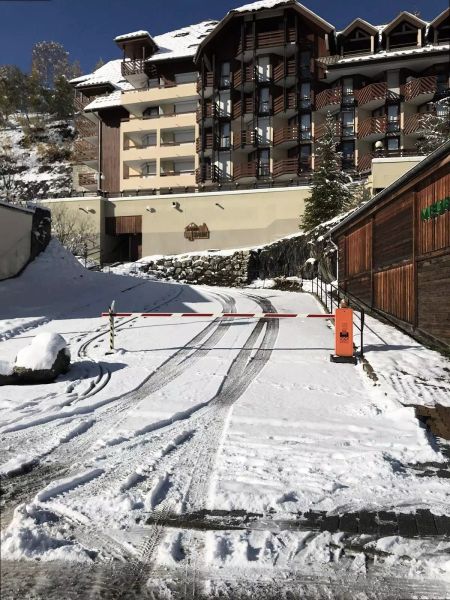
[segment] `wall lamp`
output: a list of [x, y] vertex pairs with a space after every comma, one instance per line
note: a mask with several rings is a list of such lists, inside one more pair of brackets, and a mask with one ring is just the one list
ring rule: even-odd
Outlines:
[[156, 211], [156, 209], [154, 207], [146, 206], [146, 211], [150, 213], [155, 213]]

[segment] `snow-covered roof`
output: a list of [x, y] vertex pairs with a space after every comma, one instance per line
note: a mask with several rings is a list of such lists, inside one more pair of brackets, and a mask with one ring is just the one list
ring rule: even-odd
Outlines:
[[146, 37], [151, 38], [151, 36], [149, 32], [144, 30], [140, 30], [138, 31], [132, 32], [125, 34], [120, 35], [115, 37], [113, 40], [117, 42], [129, 39]]
[[71, 84], [76, 84], [77, 88], [81, 89], [85, 87], [89, 87], [99, 85], [111, 84], [115, 88], [124, 90], [133, 89], [133, 86], [124, 79], [121, 72], [121, 67], [122, 59], [117, 59], [108, 62], [97, 70], [90, 74], [71, 80]]
[[194, 56], [199, 45], [216, 26], [218, 21], [208, 20], [160, 35], [154, 37], [153, 39], [159, 49], [153, 56], [148, 59], [150, 62], [168, 59]]
[[376, 62], [381, 59], [400, 57], [404, 56], [426, 54], [437, 51], [448, 52], [450, 49], [450, 44], [442, 45], [444, 44], [434, 45], [431, 44], [426, 46], [410, 48], [402, 50], [388, 51], [381, 51], [374, 54], [365, 54], [342, 58], [336, 61], [332, 66], [342, 65], [344, 64], [367, 61]]
[[235, 8], [231, 10], [228, 14], [239, 12], [251, 12], [292, 4], [311, 17], [315, 20], [320, 22], [331, 30], [335, 30], [334, 26], [329, 23], [305, 6], [295, 0], [258, 0], [258, 1]]
[[430, 22], [430, 26], [437, 27], [445, 18], [449, 17], [450, 13], [450, 8], [447, 8], [441, 12], [437, 17]]
[[402, 11], [385, 27], [384, 32], [386, 34], [393, 29], [393, 28], [404, 20], [410, 21], [410, 22], [415, 24], [418, 27], [425, 27], [427, 24], [427, 22], [413, 14], [407, 11]]
[[[379, 26], [375, 26], [371, 24], [367, 21], [363, 19], [358, 17], [349, 23], [346, 28], [341, 31], [337, 32], [337, 35], [346, 35], [354, 28], [359, 26], [368, 29], [374, 33], [379, 32]], [[386, 26], [382, 26], [383, 28]]]
[[109, 94], [95, 98], [92, 102], [87, 105], [84, 110], [85, 112], [96, 111], [101, 109], [113, 107], [121, 105], [121, 96], [122, 90], [119, 89], [114, 91]]

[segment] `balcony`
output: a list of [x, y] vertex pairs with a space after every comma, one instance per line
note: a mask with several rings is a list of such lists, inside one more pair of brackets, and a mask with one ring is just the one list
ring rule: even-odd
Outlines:
[[372, 160], [379, 158], [416, 157], [421, 155], [423, 153], [415, 149], [407, 149], [387, 150], [383, 149], [380, 151], [365, 154], [359, 157], [357, 169], [363, 172], [372, 170]]
[[99, 160], [98, 159], [98, 147], [84, 140], [80, 139], [74, 141], [74, 149], [75, 161], [78, 163], [87, 163]]
[[427, 115], [434, 114], [436, 113], [417, 113], [405, 116], [404, 125], [403, 129], [404, 135], [418, 137], [421, 135]]
[[217, 105], [211, 102], [207, 102], [202, 106], [198, 107], [196, 113], [196, 120], [198, 124], [201, 120], [213, 118], [217, 116]]
[[87, 105], [95, 99], [91, 98], [77, 92], [78, 93], [74, 96], [74, 100], [73, 102], [75, 111], [78, 112], [82, 112]]
[[359, 125], [358, 137], [359, 139], [363, 138], [367, 141], [371, 141], [375, 140], [380, 139], [386, 135], [387, 129], [387, 119], [385, 115], [381, 117], [373, 117], [363, 120]]
[[[317, 140], [321, 139], [325, 134], [326, 132], [326, 122], [315, 127], [314, 139]], [[336, 121], [338, 122], [335, 122], [335, 137], [337, 138], [341, 137], [342, 131], [342, 126], [340, 121]]]
[[239, 100], [233, 104], [233, 119], [236, 119], [242, 116], [250, 119], [253, 114], [254, 106], [253, 97], [249, 97], [244, 99], [244, 101]]
[[296, 157], [296, 158], [285, 159], [274, 162], [273, 169], [273, 178], [276, 178], [284, 176], [298, 176], [302, 174], [308, 174], [311, 170], [311, 158], [300, 158]]
[[371, 166], [373, 155], [373, 153], [369, 153], [363, 155], [358, 158], [357, 170], [360, 172], [364, 172], [369, 171], [371, 170]]
[[80, 137], [85, 138], [90, 138], [98, 136], [98, 124], [84, 118], [77, 118], [75, 125], [76, 129]]
[[203, 146], [202, 148], [202, 138], [198, 137], [196, 141], [196, 152], [199, 153], [203, 150], [204, 151], [209, 151], [213, 149], [213, 142], [214, 138], [212, 133], [207, 133], [205, 136]]
[[401, 89], [403, 95], [406, 102], [417, 105], [425, 103], [432, 100], [438, 89], [436, 76], [428, 76], [414, 79], [403, 85]]
[[78, 176], [78, 180], [79, 186], [91, 189], [93, 188], [97, 188], [98, 186], [98, 174], [96, 173], [79, 173]]
[[123, 77], [127, 78], [127, 77], [145, 74], [145, 61], [141, 59], [135, 60], [126, 60], [121, 63], [121, 73]]
[[284, 62], [283, 62], [276, 66], [274, 70], [274, 81], [279, 82], [286, 78], [291, 78], [295, 77], [297, 73], [296, 62], [293, 58]]
[[287, 128], [279, 129], [274, 131], [274, 137], [273, 142], [274, 146], [280, 146], [289, 147], [294, 146], [297, 144], [299, 137], [299, 130], [297, 126], [285, 127]]
[[277, 30], [266, 32], [256, 33], [255, 40], [253, 34], [246, 34], [241, 40], [238, 49], [238, 55], [244, 51], [263, 48], [276, 47], [282, 47], [286, 43], [295, 43], [296, 39], [296, 35], [295, 28], [288, 28], [285, 36], [284, 30]]
[[365, 86], [360, 90], [355, 92], [355, 96], [358, 102], [358, 105], [366, 110], [373, 110], [383, 105], [390, 96], [391, 98], [394, 94], [388, 90], [387, 84], [385, 81], [380, 83], [375, 83]]
[[196, 86], [197, 93], [201, 94], [202, 89], [211, 93], [214, 85], [214, 76], [212, 72], [206, 72], [203, 77], [201, 76], [198, 78]]
[[283, 93], [282, 95], [275, 99], [274, 104], [274, 114], [287, 113], [291, 113], [291, 114], [297, 110], [297, 96], [295, 92], [288, 92], [285, 97]]
[[234, 73], [233, 78], [233, 86], [236, 88], [247, 85], [251, 85], [255, 82], [256, 78], [256, 70], [253, 65], [244, 65], [244, 68], [239, 70]]
[[255, 146], [257, 143], [257, 138], [255, 130], [242, 130], [238, 131], [234, 134], [233, 141], [233, 149], [235, 150], [240, 148], [244, 148], [246, 146]]
[[329, 89], [320, 92], [316, 97], [316, 103], [316, 111], [325, 113], [332, 110], [334, 108], [340, 106], [342, 98], [342, 91], [340, 87]]

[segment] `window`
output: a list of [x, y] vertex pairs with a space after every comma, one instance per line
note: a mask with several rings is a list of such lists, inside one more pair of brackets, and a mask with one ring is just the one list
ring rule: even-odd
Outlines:
[[197, 102], [195, 101], [187, 101], [183, 102], [178, 102], [178, 103], [174, 105], [174, 112], [177, 114], [183, 114], [188, 113], [195, 112], [197, 107]]
[[220, 87], [223, 88], [229, 88], [231, 83], [230, 78], [230, 64], [229, 62], [225, 62], [221, 64], [220, 75]]
[[178, 84], [191, 83], [195, 82], [197, 78], [197, 74], [194, 72], [186, 72], [188, 73], [183, 73], [175, 74], [175, 82], [178, 86]]
[[220, 124], [220, 129], [219, 142], [220, 148], [230, 148], [230, 123], [226, 122]]
[[156, 132], [152, 132], [152, 133], [145, 134], [142, 139], [142, 145], [144, 148], [152, 146], [156, 146]]
[[343, 54], [363, 53], [371, 51], [371, 35], [367, 32], [359, 28], [356, 28], [349, 34], [347, 38], [344, 39], [342, 47], [343, 47]]
[[395, 137], [387, 139], [387, 148], [388, 152], [394, 152], [398, 151], [400, 146], [399, 142], [399, 138]]
[[270, 175], [270, 153], [269, 149], [261, 149], [258, 153], [258, 176], [264, 177]]
[[442, 43], [447, 42], [447, 44], [450, 40], [450, 18], [447, 18], [442, 24], [437, 27], [436, 36], [437, 40], [437, 43]]
[[354, 120], [354, 111], [353, 110], [349, 111], [344, 111], [342, 114], [342, 136], [346, 137], [355, 135]]
[[151, 177], [156, 175], [156, 161], [151, 161], [143, 164], [141, 169], [141, 173], [143, 177]]
[[263, 82], [269, 82], [271, 79], [271, 71], [270, 58], [267, 56], [258, 57], [257, 66], [257, 75], [258, 81]]
[[354, 168], [355, 145], [354, 141], [344, 141], [341, 148], [342, 156], [342, 169], [350, 169]]
[[310, 49], [305, 51], [300, 51], [299, 56], [299, 77], [309, 77], [311, 74], [311, 53]]
[[299, 163], [299, 171], [309, 171], [311, 167], [311, 147], [309, 144], [300, 146]]
[[416, 46], [418, 38], [418, 31], [417, 27], [405, 21], [395, 27], [389, 35], [388, 33], [389, 41], [389, 47], [392, 48], [408, 46]]
[[262, 114], [268, 114], [270, 111], [270, 93], [269, 88], [262, 88], [260, 89], [259, 98], [259, 113]]
[[159, 116], [160, 112], [159, 107], [157, 106], [155, 107], [150, 107], [146, 108], [143, 112], [143, 117], [146, 118], [155, 118]]
[[399, 107], [396, 103], [395, 105], [389, 105], [387, 108], [387, 133], [399, 132]]
[[306, 140], [311, 139], [311, 116], [310, 112], [305, 114], [301, 114], [300, 119], [300, 139], [302, 140]]
[[300, 88], [300, 108], [310, 108], [311, 102], [311, 86], [310, 82], [302, 82]]
[[344, 104], [354, 104], [354, 95], [353, 78], [344, 78], [342, 85], [342, 97], [343, 95], [342, 102]]

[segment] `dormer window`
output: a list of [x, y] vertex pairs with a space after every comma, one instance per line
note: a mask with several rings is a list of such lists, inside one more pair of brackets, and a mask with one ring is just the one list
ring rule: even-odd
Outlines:
[[406, 21], [403, 21], [389, 33], [389, 49], [400, 48], [398, 47], [418, 46], [418, 28], [411, 24]]
[[342, 46], [344, 55], [360, 53], [367, 53], [371, 52], [371, 35], [367, 32], [359, 28], [355, 28], [344, 40]]
[[448, 43], [450, 40], [450, 17], [448, 17], [441, 25], [437, 27], [436, 32], [436, 39], [437, 43]]

